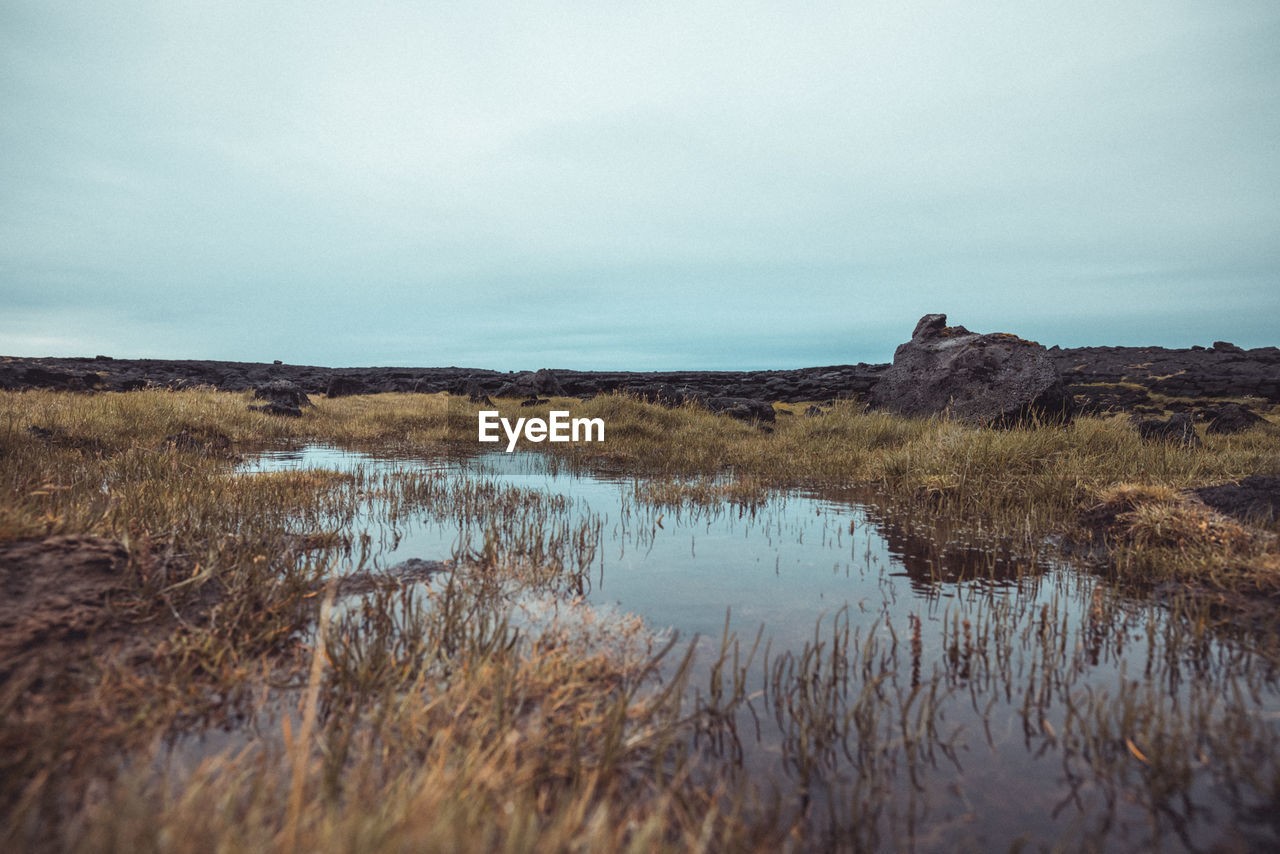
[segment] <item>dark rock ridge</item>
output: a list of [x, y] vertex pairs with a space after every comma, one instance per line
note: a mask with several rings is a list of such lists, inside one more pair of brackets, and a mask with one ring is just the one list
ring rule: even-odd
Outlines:
[[[0, 389], [50, 388], [89, 391], [126, 391], [152, 387], [178, 389], [205, 387], [229, 391], [246, 391], [274, 381], [289, 381], [310, 396], [411, 392], [446, 392], [495, 397], [502, 388], [527, 376], [537, 385], [537, 372], [522, 374], [458, 367], [424, 368], [386, 367], [333, 368], [284, 364], [152, 359], [126, 360], [100, 356], [92, 358], [0, 358]], [[1124, 347], [1048, 348], [1047, 355], [1056, 365], [1068, 390], [1085, 411], [1137, 411], [1178, 408], [1179, 404], [1155, 406], [1149, 394], [1191, 398], [1257, 398], [1280, 405], [1280, 349], [1272, 347], [1245, 350], [1222, 341], [1212, 347], [1173, 349], [1154, 347]], [[651, 372], [546, 370], [567, 396], [587, 397], [602, 392], [625, 389], [650, 399], [677, 404], [687, 399], [724, 397], [783, 402], [819, 401], [867, 396], [889, 365], [861, 363], [789, 370], [757, 371], [681, 371]]]
[[144, 388], [183, 389], [203, 387], [227, 391], [248, 391], [279, 381], [291, 382], [302, 394], [332, 397], [390, 392], [449, 393], [476, 396], [560, 396], [586, 397], [623, 389], [650, 399], [671, 403], [716, 397], [792, 402], [865, 396], [887, 366], [862, 364], [770, 371], [683, 371], [649, 372], [550, 370], [519, 373], [455, 367], [431, 368], [372, 367], [362, 368], [333, 368], [277, 364], [182, 360], [86, 358], [0, 358], [0, 389], [46, 388], [88, 391], [126, 391]]
[[1280, 404], [1280, 347], [1267, 347], [1245, 350], [1225, 342], [1216, 342], [1212, 348], [1171, 349], [1156, 347], [1120, 347], [1050, 348], [1048, 353], [1058, 366], [1070, 390], [1088, 399], [1092, 395], [1088, 385], [1128, 383], [1141, 387], [1121, 390], [1130, 397], [1111, 408], [1129, 409], [1148, 403], [1147, 393], [1155, 393], [1171, 397], [1201, 398], [1208, 397], [1231, 398], [1254, 397]]
[[1065, 389], [1058, 368], [1043, 346], [1008, 333], [975, 334], [961, 326], [947, 327], [945, 314], [929, 314], [920, 319], [909, 341], [897, 347], [892, 364], [871, 392], [870, 405], [910, 417], [946, 414], [972, 424], [1009, 425], [1032, 417], [1050, 420], [1068, 419], [1074, 411], [1073, 399]]

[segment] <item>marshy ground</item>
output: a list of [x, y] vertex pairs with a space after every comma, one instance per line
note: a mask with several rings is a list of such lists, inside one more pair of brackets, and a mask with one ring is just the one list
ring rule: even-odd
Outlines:
[[293, 420], [247, 411], [247, 395], [200, 391], [85, 394], [32, 391], [0, 395], [0, 564], [7, 597], [0, 611], [0, 811], [5, 850], [1011, 850], [1252, 850], [1280, 843], [1280, 560], [1275, 517], [1220, 515], [1187, 490], [1280, 472], [1278, 419], [1233, 436], [1204, 435], [1201, 448], [1141, 440], [1123, 416], [994, 432], [945, 421], [901, 419], [844, 402], [813, 418], [782, 404], [771, 432], [690, 408], [666, 409], [616, 395], [530, 407], [498, 400], [503, 415], [544, 415], [553, 407], [607, 423], [605, 443], [538, 446], [544, 454], [477, 455], [476, 405], [448, 395], [376, 395], [327, 400]]

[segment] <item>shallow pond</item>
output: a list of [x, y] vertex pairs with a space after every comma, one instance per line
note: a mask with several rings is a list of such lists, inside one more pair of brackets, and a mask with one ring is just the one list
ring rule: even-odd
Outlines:
[[[940, 850], [1002, 850], [1022, 844], [1105, 850], [1272, 850], [1280, 840], [1280, 688], [1275, 636], [1260, 638], [1173, 608], [1124, 596], [1098, 575], [1047, 557], [1019, 555], [990, 542], [957, 540], [938, 524], [907, 523], [863, 496], [835, 490], [778, 493], [748, 504], [688, 498], [634, 478], [575, 472], [542, 455], [500, 453], [453, 461], [377, 458], [325, 447], [261, 454], [242, 470], [337, 469], [370, 478], [417, 476], [523, 498], [514, 505], [541, 508], [538, 523], [559, 534], [545, 549], [568, 568], [566, 593], [608, 618], [635, 613], [655, 632], [672, 631], [698, 644], [698, 702], [716, 703], [708, 679], [751, 700], [699, 735], [706, 750], [724, 752], [787, 807], [814, 815], [816, 847]], [[411, 558], [439, 560], [480, 548], [488, 527], [483, 513], [456, 507], [410, 507], [388, 514], [371, 488], [367, 513], [343, 521], [351, 532], [366, 532], [360, 563], [384, 568]], [[740, 667], [716, 667], [726, 627], [737, 640]]]

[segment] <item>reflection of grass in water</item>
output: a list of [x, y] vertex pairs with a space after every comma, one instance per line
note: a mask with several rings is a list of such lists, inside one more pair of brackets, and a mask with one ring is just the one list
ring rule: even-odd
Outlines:
[[[241, 452], [265, 440], [316, 440], [396, 450], [439, 448], [471, 434], [474, 407], [437, 396], [394, 395], [326, 401], [296, 421], [247, 413], [243, 396], [210, 393], [103, 395], [24, 393], [0, 397], [0, 540], [66, 531], [120, 537], [131, 549], [130, 595], [112, 604], [111, 618], [145, 638], [144, 653], [129, 660], [91, 643], [35, 678], [2, 686], [5, 834], [17, 846], [255, 850], [332, 848], [776, 850], [789, 839], [809, 848], [978, 847], [996, 831], [967, 823], [1000, 812], [988, 792], [967, 783], [984, 748], [1057, 757], [1063, 782], [1050, 805], [1005, 806], [1040, 841], [1112, 845], [1150, 838], [1199, 841], [1277, 802], [1276, 723], [1258, 710], [1273, 707], [1276, 650], [1184, 597], [1135, 621], [1122, 598], [1099, 586], [1082, 609], [1005, 595], [970, 600], [936, 620], [883, 621], [864, 633], [839, 614], [816, 625], [813, 642], [798, 650], [744, 649], [727, 636], [704, 684], [690, 684], [690, 661], [666, 666], [675, 678], [653, 679], [662, 650], [631, 658], [511, 619], [519, 596], [532, 588], [570, 601], [599, 545], [599, 523], [528, 491], [435, 473], [297, 472], [241, 477], [216, 438], [225, 435]], [[1106, 567], [1142, 580], [1199, 577], [1223, 587], [1257, 580], [1275, 558], [1273, 541], [1188, 505], [1176, 488], [1279, 467], [1273, 437], [1259, 430], [1192, 450], [1140, 443], [1124, 423], [1086, 418], [1069, 428], [980, 432], [942, 421], [909, 421], [838, 406], [821, 419], [782, 416], [773, 435], [691, 409], [667, 411], [615, 396], [565, 407], [609, 425], [605, 446], [557, 447], [568, 459], [661, 476], [635, 490], [651, 516], [728, 503], [751, 507], [774, 485], [869, 482], [902, 505], [999, 538], [1101, 530], [1119, 557]], [[315, 657], [303, 647], [324, 575], [372, 558], [361, 524], [390, 531], [411, 512], [455, 521], [472, 532], [456, 571], [417, 590], [382, 585], [334, 618]], [[201, 716], [254, 713], [263, 682], [302, 686], [314, 657], [319, 704], [307, 727], [291, 728], [292, 750], [265, 741], [255, 750], [157, 774], [141, 761], [116, 781], [108, 757]], [[760, 721], [772, 723], [782, 752], [776, 793], [736, 768]], [[161, 440], [182, 430], [201, 441], [173, 450]], [[998, 729], [1012, 720], [1020, 737], [1011, 745]], [[1217, 811], [1212, 823], [1197, 816], [1207, 797]], [[1090, 674], [1125, 667], [1109, 685]]]
[[[1275, 692], [1275, 648], [1208, 661], [1212, 644], [1190, 615], [1149, 613], [1139, 625], [1118, 610], [1119, 601], [1095, 588], [1092, 607], [1075, 619], [1058, 596], [1035, 608], [1007, 600], [999, 607], [981, 604], [943, 619], [940, 634], [921, 640], [922, 622], [913, 616], [898, 628], [887, 622], [872, 632], [851, 631], [846, 611], [823, 623], [810, 644], [766, 661], [764, 704], [782, 732], [782, 757], [814, 820], [806, 825], [817, 847], [874, 848], [913, 828], [928, 849], [1005, 848], [1022, 832], [1080, 849], [1114, 846], [1117, 833], [1135, 847], [1161, 851], [1191, 839], [1198, 845], [1231, 836], [1230, 825], [1213, 826], [1229, 814], [1245, 839], [1274, 840], [1278, 829], [1267, 816], [1278, 790], [1280, 730], [1242, 695]], [[1029, 756], [1053, 755], [1062, 772], [1052, 787], [1006, 779], [971, 786], [966, 772], [983, 772], [984, 752], [1024, 748]], [[1150, 644], [1151, 656], [1128, 672], [1125, 650], [1136, 628]], [[995, 733], [1012, 725], [1020, 733], [1019, 744], [998, 743]], [[974, 816], [1003, 814], [1005, 821], [974, 826]], [[1118, 670], [1113, 685], [1095, 675], [1100, 660], [1105, 670]], [[948, 807], [962, 816], [949, 824]]]

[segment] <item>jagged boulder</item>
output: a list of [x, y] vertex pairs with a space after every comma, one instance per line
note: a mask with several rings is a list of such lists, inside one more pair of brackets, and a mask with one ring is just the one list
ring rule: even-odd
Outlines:
[[946, 413], [975, 425], [1006, 426], [1033, 418], [1055, 421], [1067, 420], [1073, 414], [1074, 404], [1062, 381], [1058, 367], [1042, 345], [1006, 333], [976, 334], [961, 326], [947, 327], [945, 314], [929, 314], [920, 319], [910, 340], [896, 348], [893, 362], [873, 388], [869, 400], [871, 406], [909, 416], [926, 416]]

